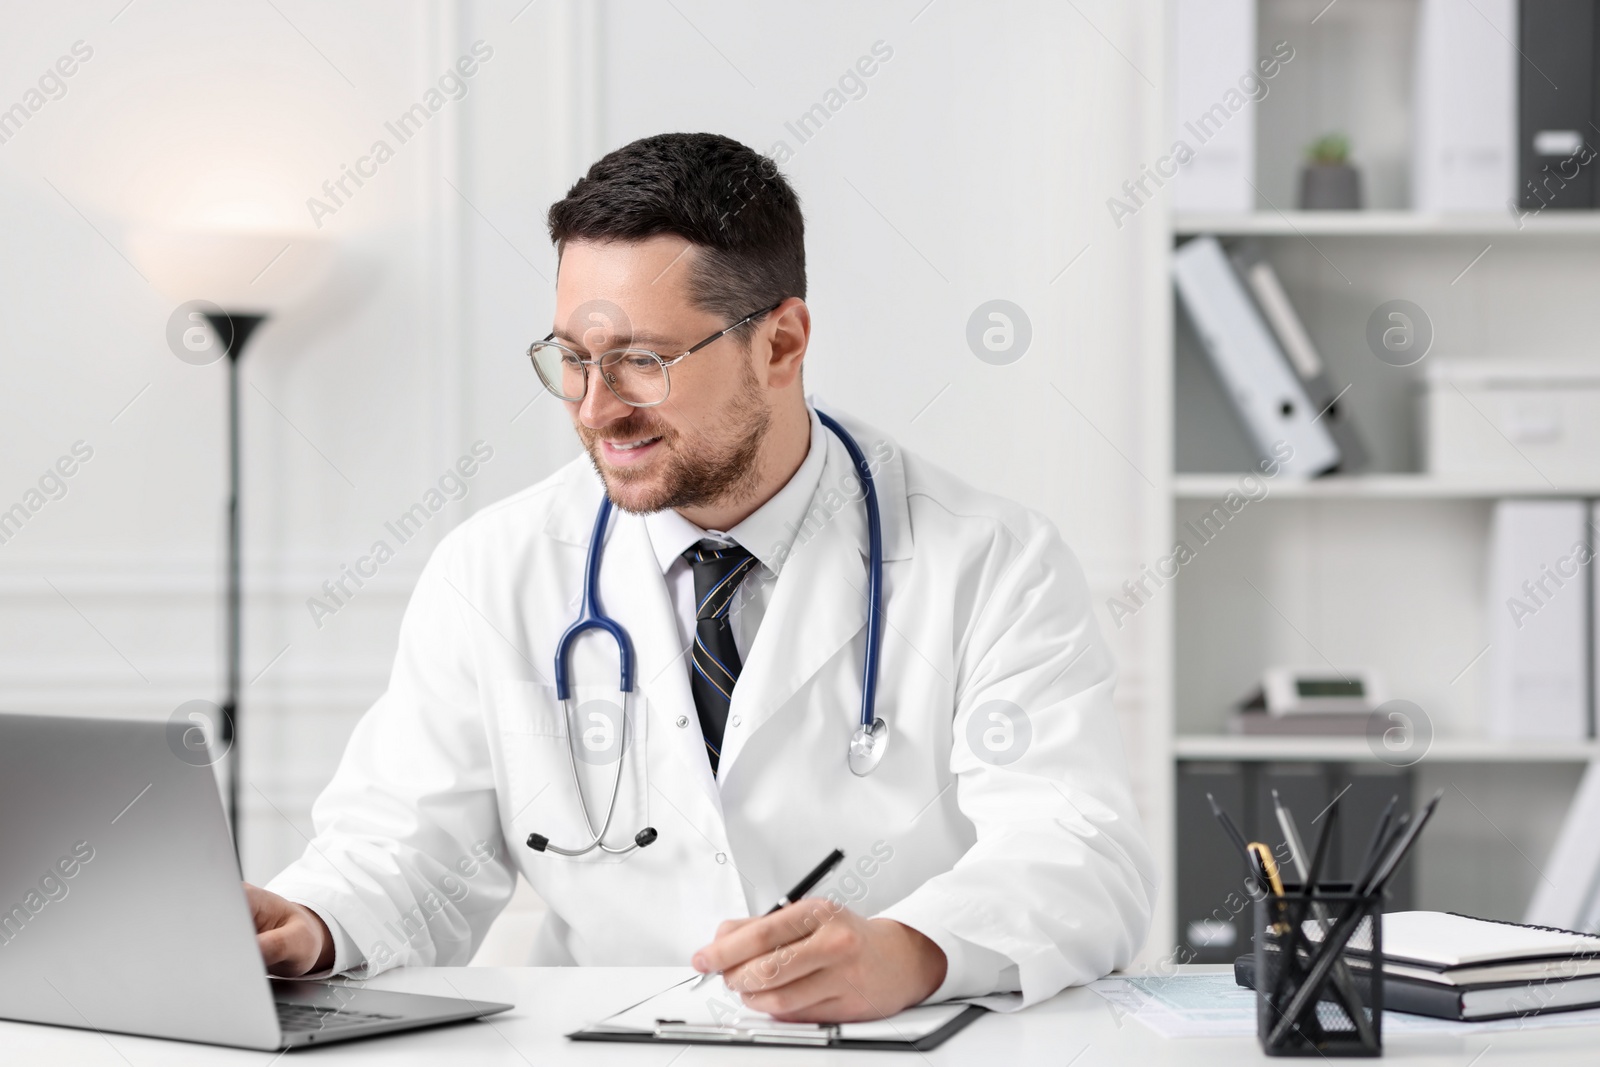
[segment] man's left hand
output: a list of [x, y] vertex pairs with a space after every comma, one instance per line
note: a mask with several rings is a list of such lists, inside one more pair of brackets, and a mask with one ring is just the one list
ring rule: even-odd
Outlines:
[[923, 1001], [943, 984], [948, 964], [944, 954], [928, 937], [891, 919], [870, 920], [822, 899], [802, 899], [768, 916], [726, 921], [719, 926], [715, 940], [695, 953], [691, 964], [702, 973], [721, 971], [728, 987], [740, 994], [744, 1005], [782, 1020], [833, 1023], [882, 1018]]

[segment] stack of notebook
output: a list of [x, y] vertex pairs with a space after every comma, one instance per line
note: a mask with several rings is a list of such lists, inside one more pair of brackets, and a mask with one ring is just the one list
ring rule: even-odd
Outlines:
[[[1600, 936], [1479, 919], [1444, 912], [1397, 912], [1382, 917], [1385, 1009], [1457, 1020], [1481, 1020], [1600, 1007]], [[1235, 961], [1235, 979], [1240, 985], [1254, 988], [1255, 959], [1250, 954]], [[1360, 938], [1351, 942], [1348, 962], [1353, 969], [1362, 966]], [[1314, 923], [1307, 923], [1306, 936], [1313, 941], [1321, 940], [1321, 929]]]

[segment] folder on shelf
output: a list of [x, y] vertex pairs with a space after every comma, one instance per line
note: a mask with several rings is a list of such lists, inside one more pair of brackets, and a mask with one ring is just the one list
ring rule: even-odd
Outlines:
[[1190, 145], [1196, 155], [1172, 177], [1172, 208], [1179, 212], [1244, 213], [1255, 208], [1255, 108], [1248, 105], [1219, 123], [1215, 110], [1228, 92], [1237, 92], [1241, 73], [1255, 70], [1257, 0], [1186, 0], [1170, 6], [1174, 59], [1171, 142], [1180, 139]]
[[1503, 212], [1516, 193], [1517, 58], [1513, 42], [1517, 35], [1517, 0], [1421, 0], [1415, 53], [1411, 208], [1418, 212]]
[[1489, 547], [1489, 735], [1501, 739], [1581, 740], [1589, 736], [1588, 577], [1585, 572], [1587, 506], [1582, 501], [1502, 499], [1495, 504]]
[[[1600, 736], [1600, 620], [1600, 578], [1600, 565], [1596, 565], [1595, 554], [1600, 551], [1600, 501], [1589, 501], [1587, 523], [1584, 531], [1590, 556], [1587, 571], [1589, 586], [1588, 641], [1588, 670], [1589, 674], [1587, 735], [1591, 738]], [[1600, 929], [1600, 914], [1593, 918], [1594, 929]], [[1600, 801], [1597, 801], [1596, 814], [1600, 818]], [[1600, 887], [1595, 891], [1600, 898]]]
[[1366, 466], [1367, 452], [1352, 419], [1349, 406], [1341, 402], [1341, 391], [1328, 372], [1325, 364], [1288, 297], [1276, 272], [1257, 244], [1245, 241], [1231, 247], [1230, 256], [1255, 299], [1258, 308], [1270, 326], [1289, 365], [1293, 368], [1317, 414], [1314, 420], [1326, 423], [1339, 449], [1339, 473], [1347, 474]]
[[1600, 932], [1600, 763], [1591, 762], [1572, 801], [1541, 878], [1535, 884], [1533, 897], [1524, 919], [1530, 924], [1567, 928], [1588, 932]]
[[960, 1002], [916, 1006], [881, 1020], [855, 1023], [825, 1024], [781, 1022], [744, 1006], [741, 1000], [718, 981], [697, 990], [698, 975], [603, 1020], [567, 1035], [570, 1039], [590, 1041], [657, 1042], [665, 1044], [764, 1045], [850, 1049], [928, 1051], [938, 1046], [986, 1012], [982, 1006]]
[[1250, 916], [1244, 904], [1246, 887], [1236, 854], [1229, 848], [1210, 810], [1209, 794], [1227, 811], [1245, 813], [1250, 773], [1245, 765], [1237, 762], [1183, 761], [1177, 764], [1175, 806], [1178, 879], [1175, 894], [1180, 938], [1190, 951], [1189, 963], [1225, 963], [1250, 943]]
[[1184, 243], [1173, 255], [1173, 273], [1178, 294], [1221, 384], [1261, 459], [1280, 462], [1280, 477], [1303, 480], [1337, 468], [1342, 455], [1330, 428], [1323, 420], [1243, 280], [1216, 238], [1204, 235]]
[[1596, 205], [1593, 154], [1597, 146], [1595, 89], [1597, 0], [1528, 0], [1520, 5], [1520, 39], [1518, 144], [1519, 200], [1524, 209], [1590, 209]]

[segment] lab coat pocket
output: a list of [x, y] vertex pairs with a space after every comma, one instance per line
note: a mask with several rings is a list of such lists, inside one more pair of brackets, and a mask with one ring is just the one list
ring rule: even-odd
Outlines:
[[[504, 782], [503, 813], [511, 840], [522, 841], [532, 832], [546, 837], [552, 845], [574, 850], [589, 845], [612, 811], [604, 839], [608, 846], [623, 848], [648, 824], [649, 804], [647, 775], [645, 699], [638, 693], [624, 694], [604, 685], [574, 685], [568, 712], [557, 698], [553, 686], [527, 681], [504, 681], [489, 688], [499, 735]], [[626, 858], [595, 848], [581, 856], [571, 858], [546, 850], [539, 861], [591, 863], [614, 862]], [[581, 802], [574, 776], [582, 786]]]

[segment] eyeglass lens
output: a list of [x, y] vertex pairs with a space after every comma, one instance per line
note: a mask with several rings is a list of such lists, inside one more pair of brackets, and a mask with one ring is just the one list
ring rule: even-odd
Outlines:
[[[643, 350], [620, 349], [604, 353], [599, 359], [599, 369], [606, 384], [619, 399], [634, 405], [658, 404], [667, 394], [668, 382], [666, 370], [654, 354]], [[574, 352], [552, 343], [542, 342], [534, 346], [531, 353], [535, 367], [544, 383], [563, 400], [579, 400], [585, 395], [590, 364]]]

